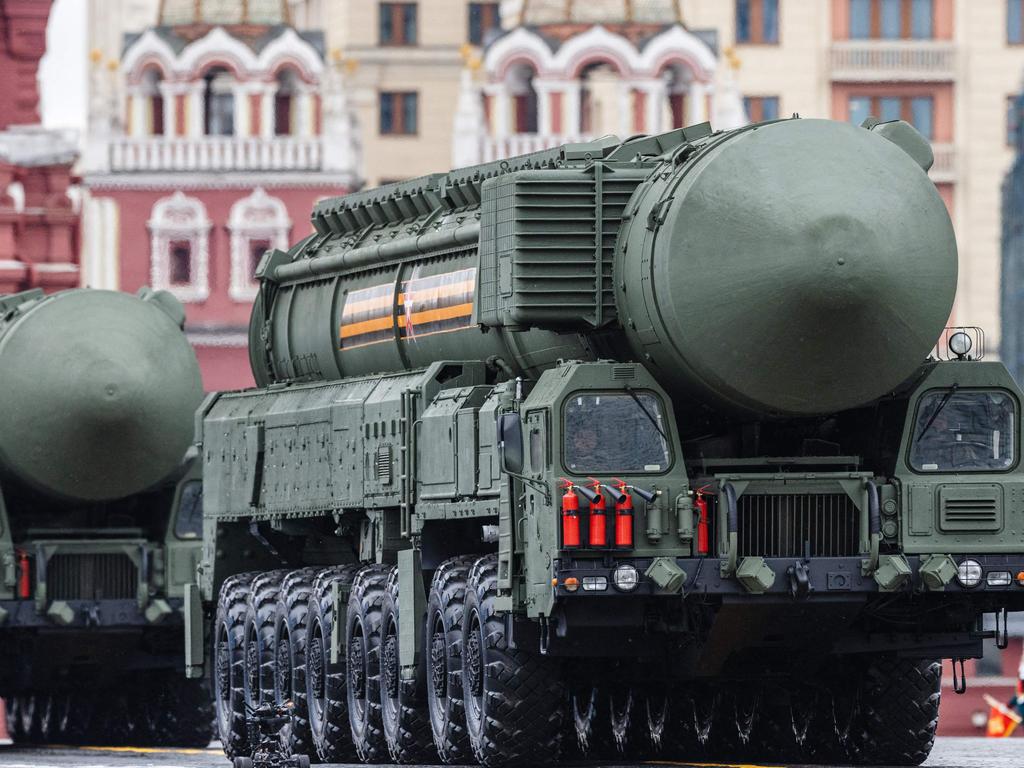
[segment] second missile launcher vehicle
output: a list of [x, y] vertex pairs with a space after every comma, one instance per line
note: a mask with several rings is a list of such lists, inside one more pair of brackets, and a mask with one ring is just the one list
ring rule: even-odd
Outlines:
[[187, 589], [189, 675], [212, 678], [221, 739], [229, 756], [248, 752], [244, 712], [257, 702], [295, 700], [294, 720], [283, 736], [297, 753], [317, 752], [321, 759], [536, 765], [573, 753], [769, 759], [915, 765], [931, 751], [938, 715], [941, 660], [979, 657], [985, 638], [1005, 639], [1005, 611], [1024, 609], [1024, 471], [1019, 467], [1021, 391], [1001, 364], [982, 361], [979, 331], [944, 329], [956, 288], [957, 252], [949, 215], [927, 174], [932, 149], [909, 124], [790, 119], [714, 134], [706, 124], [658, 135], [575, 144], [322, 201], [313, 212], [314, 234], [287, 250], [264, 255], [249, 336], [256, 389], [210, 395], [197, 416], [204, 485], [204, 555], [198, 583]]
[[182, 330], [185, 309], [170, 293], [143, 289], [138, 296], [111, 291], [82, 289], [47, 295], [38, 290], [0, 297], [0, 644], [0, 694], [7, 702], [7, 728], [15, 742], [204, 746], [210, 742], [212, 716], [209, 689], [181, 676], [184, 583], [192, 581], [199, 556], [202, 517], [200, 463], [187, 457], [193, 438], [193, 413], [203, 396], [197, 360]]

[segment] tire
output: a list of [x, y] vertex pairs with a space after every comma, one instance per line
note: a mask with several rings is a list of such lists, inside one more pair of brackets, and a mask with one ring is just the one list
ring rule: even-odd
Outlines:
[[881, 658], [871, 663], [862, 679], [861, 698], [864, 724], [862, 750], [862, 761], [870, 764], [900, 766], [918, 766], [927, 759], [933, 747], [937, 728], [941, 690], [941, 663], [936, 660]]
[[[381, 680], [380, 687], [383, 730], [391, 760], [398, 764], [436, 763], [438, 755], [433, 743], [431, 724], [426, 698], [426, 659], [421, 658], [413, 678], [404, 680], [401, 673], [399, 621], [400, 595], [397, 567], [390, 570], [381, 609]], [[424, 631], [424, 616], [405, 617], [419, 633]], [[407, 609], [411, 599], [406, 599]]]
[[382, 762], [387, 755], [387, 746], [383, 731], [380, 692], [380, 644], [381, 610], [389, 568], [381, 563], [363, 566], [354, 580], [348, 604], [346, 620], [347, 685], [346, 690], [349, 719], [353, 745], [360, 760], [364, 762]]
[[275, 629], [276, 609], [282, 582], [289, 571], [278, 570], [262, 573], [253, 579], [249, 592], [244, 633], [245, 639], [245, 684], [244, 689], [246, 704], [252, 708], [274, 700], [275, 661], [276, 655]]
[[767, 759], [785, 763], [821, 763], [834, 762], [830, 756], [839, 760], [844, 752], [839, 748], [834, 725], [831, 692], [821, 687], [792, 682], [788, 682], [767, 696], [764, 705], [762, 723], [764, 727], [763, 748], [759, 753]]
[[754, 684], [742, 692], [729, 688], [719, 691], [716, 712], [716, 719], [712, 731], [711, 754], [714, 759], [743, 762], [747, 757], [754, 755], [764, 739], [767, 729], [762, 720], [760, 708], [763, 697], [760, 687]]
[[600, 687], [589, 684], [582, 684], [572, 688], [569, 693], [567, 714], [569, 743], [562, 746], [567, 754], [575, 754], [584, 759], [591, 760], [607, 760], [616, 758], [616, 750], [612, 741], [607, 695]]
[[333, 591], [336, 584], [345, 591], [349, 591], [360, 565], [348, 565], [322, 570], [314, 580], [310, 619], [307, 634], [307, 702], [312, 739], [317, 754], [321, 761], [329, 763], [351, 762], [357, 758], [351, 737], [346, 690], [347, 678], [344, 645], [338, 665], [331, 665], [329, 658], [332, 634], [343, 629], [334, 614]]
[[184, 679], [177, 670], [153, 677], [153, 688], [136, 687], [136, 721], [141, 715], [147, 717], [145, 727], [137, 731], [145, 746], [193, 748], [206, 748], [213, 738], [213, 715], [211, 697], [205, 681]]
[[251, 752], [246, 725], [244, 686], [244, 627], [250, 585], [257, 573], [244, 573], [229, 577], [222, 585], [218, 598], [216, 618], [213, 630], [211, 671], [218, 736], [228, 757], [245, 756]]
[[234, 757], [232, 764], [232, 768], [253, 768], [253, 762], [251, 758], [247, 757]]
[[446, 764], [460, 764], [468, 761], [472, 754], [466, 727], [461, 673], [462, 625], [468, 577], [477, 555], [454, 557], [442, 563], [435, 571], [430, 588], [425, 628], [426, 684], [428, 712], [434, 743], [441, 761]]
[[467, 728], [474, 757], [482, 766], [515, 765], [545, 765], [558, 760], [563, 727], [565, 694], [559, 666], [548, 658], [521, 648], [509, 648], [504, 617], [496, 614], [494, 604], [497, 594], [497, 557], [487, 554], [478, 560], [470, 572], [463, 623], [463, 660], [462, 673]]
[[309, 727], [306, 682], [306, 646], [309, 609], [313, 583], [318, 569], [302, 568], [288, 573], [282, 581], [275, 611], [275, 625], [274, 636], [277, 644], [274, 659], [275, 676], [274, 687], [274, 698], [276, 703], [281, 704], [290, 700], [293, 704], [291, 724], [282, 730], [282, 745], [288, 754], [308, 754], [313, 751], [312, 735]]
[[5, 701], [5, 711], [6, 727], [10, 738], [15, 744], [24, 743], [26, 739], [21, 720], [21, 708], [23, 701], [22, 695], [14, 695], [8, 697]]
[[648, 684], [638, 689], [634, 708], [636, 749], [645, 759], [666, 758], [671, 759], [680, 752], [674, 720], [677, 716], [678, 702], [665, 686]]

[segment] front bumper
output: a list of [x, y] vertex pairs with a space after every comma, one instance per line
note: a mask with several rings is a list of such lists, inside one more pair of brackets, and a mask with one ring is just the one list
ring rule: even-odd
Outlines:
[[[782, 558], [765, 558], [764, 563], [774, 574], [774, 583], [754, 593], [735, 576], [723, 576], [721, 567], [725, 560], [713, 557], [695, 558], [672, 558], [672, 562], [687, 575], [680, 590], [666, 591], [645, 575], [654, 558], [634, 558], [611, 555], [603, 560], [566, 558], [556, 561], [553, 576], [553, 588], [557, 597], [571, 599], [617, 597], [628, 595], [659, 596], [716, 595], [747, 598], [755, 600], [767, 597], [794, 599], [841, 599], [881, 593], [896, 594], [955, 594], [984, 597], [986, 603], [1019, 605], [1024, 610], [1024, 586], [1016, 578], [1024, 570], [1024, 555], [955, 555], [951, 556], [956, 563], [968, 558], [981, 564], [983, 572], [981, 583], [975, 587], [963, 587], [955, 576], [940, 589], [928, 588], [919, 573], [925, 556], [904, 555], [909, 572], [894, 589], [883, 589], [873, 575], [862, 572], [863, 557], [814, 558], [806, 559]], [[639, 582], [633, 590], [617, 589], [614, 583], [614, 569], [625, 564], [632, 565], [639, 573]], [[1007, 586], [991, 586], [985, 581], [989, 572], [1008, 572], [1012, 576]], [[607, 588], [603, 590], [585, 590], [582, 586], [588, 578], [607, 579]], [[576, 579], [577, 589], [569, 589], [572, 579]]]
[[157, 598], [141, 609], [138, 601], [131, 599], [89, 600], [65, 600], [51, 602], [43, 612], [38, 611], [34, 599], [0, 601], [0, 630], [62, 627], [87, 629], [94, 628], [114, 629], [121, 628], [140, 628], [158, 625], [180, 627], [183, 622], [182, 606], [184, 601], [180, 598]]

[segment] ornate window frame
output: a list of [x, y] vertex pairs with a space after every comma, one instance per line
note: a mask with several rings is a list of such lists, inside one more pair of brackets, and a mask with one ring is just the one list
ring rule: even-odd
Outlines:
[[228, 224], [230, 235], [231, 265], [229, 295], [232, 300], [240, 302], [253, 301], [258, 291], [258, 285], [250, 269], [251, 245], [253, 241], [267, 240], [272, 248], [287, 249], [291, 223], [285, 203], [278, 198], [268, 195], [262, 187], [256, 187], [249, 195], [236, 201], [230, 210]]
[[[209, 235], [212, 224], [209, 220], [204, 203], [197, 198], [186, 195], [180, 190], [168, 197], [161, 198], [154, 204], [148, 226], [151, 233], [151, 281], [154, 288], [167, 290], [184, 302], [201, 303], [209, 297]], [[171, 279], [170, 251], [172, 242], [189, 241], [191, 248], [191, 281], [186, 284], [172, 284]]]

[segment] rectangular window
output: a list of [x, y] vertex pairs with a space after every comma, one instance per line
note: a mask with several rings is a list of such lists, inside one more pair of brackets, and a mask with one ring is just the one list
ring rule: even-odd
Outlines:
[[849, 39], [932, 39], [934, 35], [934, 0], [848, 0], [849, 22]]
[[418, 36], [417, 7], [416, 3], [399, 3], [381, 2], [379, 6], [379, 29], [380, 45], [385, 46], [405, 46], [416, 45]]
[[171, 285], [189, 285], [192, 281], [192, 261], [191, 242], [186, 240], [180, 241], [170, 241], [169, 248], [169, 277]]
[[779, 97], [775, 96], [762, 96], [758, 97], [744, 97], [744, 107], [747, 115], [750, 122], [760, 122], [778, 119], [779, 115]]
[[884, 122], [901, 119], [913, 125], [927, 140], [934, 139], [934, 99], [930, 96], [900, 97], [875, 97], [858, 95], [849, 97], [848, 104], [849, 122], [859, 126], [868, 116], [873, 116]]
[[468, 41], [477, 46], [483, 45], [488, 38], [490, 33], [500, 28], [499, 2], [470, 2], [468, 9]]
[[1011, 44], [1021, 44], [1024, 40], [1024, 11], [1022, 11], [1022, 4], [1024, 4], [1024, 0], [1007, 0], [1007, 42]]
[[772, 44], [777, 43], [779, 38], [779, 7], [778, 0], [736, 0], [735, 10], [736, 34], [737, 43]]
[[385, 135], [411, 135], [418, 133], [418, 94], [414, 92], [381, 92], [380, 97], [380, 134]]
[[253, 278], [257, 268], [265, 252], [271, 248], [271, 242], [267, 239], [256, 239], [249, 242], [250, 250], [249, 278]]
[[1007, 471], [1015, 464], [1017, 414], [1015, 401], [1008, 392], [997, 390], [963, 390], [947, 389], [932, 391], [922, 396], [919, 402], [910, 447], [910, 467], [919, 472]]
[[667, 437], [669, 428], [659, 397], [649, 392], [638, 391], [627, 395], [616, 393], [579, 393], [568, 399], [564, 405], [563, 458], [566, 469], [575, 474], [588, 474], [602, 472], [660, 473], [668, 470], [672, 462], [672, 455]]

